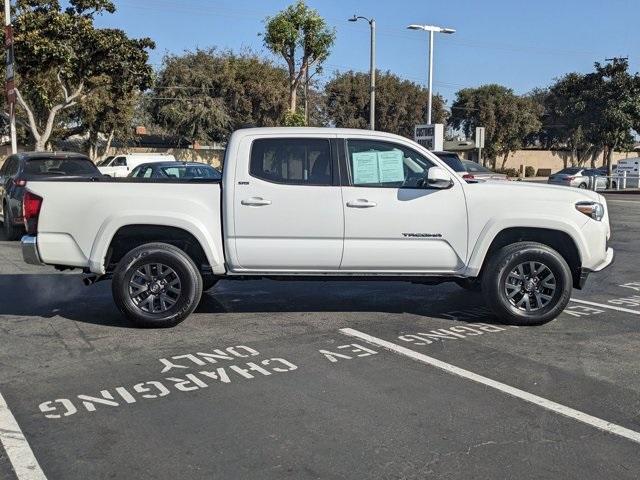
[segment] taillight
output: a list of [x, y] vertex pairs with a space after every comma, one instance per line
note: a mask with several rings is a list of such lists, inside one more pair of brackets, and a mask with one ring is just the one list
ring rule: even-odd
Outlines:
[[565, 177], [564, 180], [567, 181], [571, 181], [575, 179], [575, 177]]
[[26, 190], [23, 197], [23, 221], [27, 234], [34, 235], [37, 233], [38, 218], [43, 200], [41, 197]]
[[474, 175], [467, 173], [462, 176], [463, 179], [468, 180], [473, 180], [475, 179]]
[[26, 186], [27, 183], [26, 180], [22, 179], [13, 179], [13, 182], [15, 186], [22, 187]]

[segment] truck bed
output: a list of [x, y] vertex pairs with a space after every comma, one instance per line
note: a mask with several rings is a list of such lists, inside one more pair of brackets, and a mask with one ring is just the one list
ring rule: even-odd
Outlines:
[[120, 228], [127, 225], [157, 225], [181, 229], [193, 235], [201, 244], [214, 273], [224, 273], [221, 209], [221, 181], [209, 179], [156, 179], [122, 178], [70, 179], [63, 178], [29, 182], [26, 189], [43, 198], [38, 224], [38, 252], [43, 263], [82, 268], [97, 274], [104, 274], [106, 270], [105, 262], [111, 241]]

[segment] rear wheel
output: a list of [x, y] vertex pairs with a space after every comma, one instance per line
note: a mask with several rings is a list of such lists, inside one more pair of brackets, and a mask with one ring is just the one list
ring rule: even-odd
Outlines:
[[10, 208], [5, 204], [3, 208], [3, 228], [5, 239], [10, 241], [19, 239], [21, 235], [21, 228], [13, 224], [13, 219], [11, 215]]
[[586, 183], [583, 183], [579, 184], [578, 188], [582, 189], [586, 189], [587, 188], [587, 184]]
[[162, 243], [150, 243], [133, 249], [122, 258], [114, 271], [112, 283], [112, 293], [117, 306], [126, 317], [138, 326], [147, 327], [168, 327], [176, 325], [190, 315], [198, 304], [202, 293], [202, 279], [194, 263], [186, 253], [174, 246]]
[[488, 261], [483, 273], [482, 288], [489, 306], [499, 319], [507, 323], [518, 325], [535, 325], [545, 323], [557, 317], [564, 309], [569, 301], [572, 290], [572, 277], [570, 269], [563, 257], [556, 251], [545, 245], [534, 242], [519, 242], [504, 247], [495, 253]]

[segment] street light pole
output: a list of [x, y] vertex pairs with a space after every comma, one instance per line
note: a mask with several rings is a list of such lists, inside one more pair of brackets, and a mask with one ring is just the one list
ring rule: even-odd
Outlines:
[[434, 37], [434, 33], [432, 29], [429, 33], [429, 57], [428, 64], [429, 62], [428, 73], [428, 103], [427, 124], [432, 124], [432, 95], [433, 73], [433, 59]]
[[432, 124], [432, 107], [433, 63], [434, 33], [440, 33], [453, 34], [457, 30], [450, 28], [428, 25], [411, 24], [406, 28], [414, 30], [421, 30], [429, 32], [428, 82], [428, 100], [427, 123]]
[[375, 110], [376, 94], [375, 90], [376, 86], [376, 38], [375, 40], [376, 32], [376, 23], [374, 18], [369, 19], [362, 16], [355, 15], [347, 20], [351, 22], [357, 22], [360, 18], [368, 22], [370, 26], [370, 33], [371, 37], [370, 44], [370, 113], [369, 126], [371, 130], [375, 130]]

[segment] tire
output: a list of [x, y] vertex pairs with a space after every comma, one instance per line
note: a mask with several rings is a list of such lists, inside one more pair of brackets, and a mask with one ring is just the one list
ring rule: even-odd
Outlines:
[[11, 241], [17, 240], [21, 237], [22, 229], [18, 226], [14, 225], [13, 222], [9, 206], [5, 204], [3, 208], [3, 231], [5, 239]]
[[[523, 326], [543, 324], [556, 318], [564, 309], [570, 300], [573, 282], [571, 271], [567, 263], [559, 253], [546, 245], [534, 242], [519, 242], [502, 248], [490, 257], [483, 272], [482, 287], [486, 302], [498, 318], [506, 323]], [[532, 275], [531, 264], [535, 265], [538, 275]], [[521, 282], [519, 286], [510, 286]]]
[[[171, 327], [177, 325], [191, 314], [199, 303], [202, 292], [202, 278], [194, 263], [188, 255], [176, 247], [165, 243], [149, 243], [136, 248], [127, 253], [119, 262], [113, 273], [112, 292], [114, 300], [119, 309], [131, 322], [140, 327]], [[149, 293], [152, 289], [157, 290], [157, 294]]]
[[464, 289], [468, 291], [475, 292], [481, 292], [482, 289], [481, 284], [481, 280], [478, 278], [460, 278], [454, 280], [457, 285]]
[[220, 279], [220, 278], [213, 275], [202, 275], [202, 288], [203, 292], [208, 290], [212, 288]]
[[587, 184], [586, 183], [583, 183], [579, 184], [578, 188], [582, 189], [586, 189], [587, 188]]

